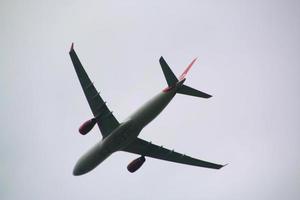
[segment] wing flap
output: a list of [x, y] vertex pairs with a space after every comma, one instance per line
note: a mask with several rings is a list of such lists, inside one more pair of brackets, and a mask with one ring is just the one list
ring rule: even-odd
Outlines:
[[163, 160], [168, 161], [184, 164], [202, 167], [215, 169], [219, 169], [223, 167], [224, 165], [217, 164], [193, 158], [184, 154], [181, 154], [172, 150], [167, 149], [161, 146], [156, 145], [146, 141], [139, 138], [136, 139], [136, 140], [124, 149], [122, 150], [124, 151], [132, 153], [150, 157]]
[[73, 48], [73, 44], [72, 43], [71, 49], [69, 53], [73, 64], [77, 75], [89, 105], [93, 114], [97, 121], [98, 126], [101, 132], [104, 137], [106, 136], [116, 128], [119, 124], [119, 123], [112, 113], [108, 108], [105, 101], [101, 98], [100, 94], [96, 89], [93, 83], [88, 76], [81, 63], [76, 53]]

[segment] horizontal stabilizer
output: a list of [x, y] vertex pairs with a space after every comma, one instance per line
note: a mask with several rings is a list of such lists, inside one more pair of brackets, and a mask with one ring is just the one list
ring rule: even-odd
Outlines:
[[165, 78], [167, 82], [168, 86], [174, 86], [178, 81], [178, 80], [166, 62], [162, 56], [159, 60], [160, 64], [164, 74]]
[[184, 85], [182, 85], [177, 91], [177, 93], [193, 96], [198, 97], [204, 98], [208, 98], [212, 97], [212, 96], [203, 92], [197, 90], [188, 86]]

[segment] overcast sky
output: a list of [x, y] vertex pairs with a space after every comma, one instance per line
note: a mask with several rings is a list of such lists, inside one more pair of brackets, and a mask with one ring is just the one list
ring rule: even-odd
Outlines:
[[[0, 198], [4, 200], [30, 199], [34, 200], [71, 199], [145, 199], [240, 200], [265, 200], [300, 199], [300, 102], [300, 1], [195, 1], [70, 1], [1, 0], [0, 5], [0, 109], [1, 132], [0, 139]], [[213, 95], [209, 100], [177, 95], [163, 113], [141, 132], [140, 137], [158, 144], [201, 159], [228, 165], [219, 171], [171, 163], [148, 158], [140, 170], [133, 174], [129, 173], [126, 168], [127, 164], [138, 156], [121, 152], [114, 154], [94, 170], [80, 177], [73, 177], [72, 171], [77, 159], [102, 137], [96, 126], [89, 135], [81, 136], [77, 128], [92, 115], [84, 96], [68, 54], [71, 42], [75, 42], [75, 49], [95, 85], [120, 122], [146, 101], [165, 87], [166, 83], [158, 62], [159, 57], [163, 56], [178, 76], [195, 56], [199, 58], [187, 77], [186, 84]]]

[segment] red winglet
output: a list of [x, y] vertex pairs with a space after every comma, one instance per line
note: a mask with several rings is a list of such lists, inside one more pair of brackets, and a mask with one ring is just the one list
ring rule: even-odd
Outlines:
[[74, 48], [74, 43], [72, 42], [70, 50], [70, 53]]
[[192, 66], [197, 59], [196, 57], [188, 66], [185, 70], [181, 75], [179, 78], [179, 80], [183, 80]]

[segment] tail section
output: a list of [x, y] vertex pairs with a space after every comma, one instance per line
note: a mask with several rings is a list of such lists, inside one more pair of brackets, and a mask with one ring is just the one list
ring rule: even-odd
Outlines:
[[168, 92], [174, 89], [178, 93], [187, 95], [192, 96], [204, 98], [209, 98], [212, 96], [210, 95], [190, 87], [183, 84], [186, 79], [187, 78], [185, 78], [188, 72], [191, 68], [192, 66], [195, 62], [197, 58], [194, 59], [188, 66], [184, 71], [179, 77], [178, 80], [175, 75], [170, 68], [162, 56], [159, 60], [160, 64], [164, 74], [166, 80], [168, 84], [168, 88], [164, 89], [163, 92]]
[[184, 71], [179, 78], [179, 80], [181, 80], [185, 79], [185, 77], [190, 69], [191, 69], [192, 65], [194, 64], [197, 59], [196, 57], [188, 66]]
[[208, 98], [212, 97], [212, 96], [203, 92], [197, 90], [188, 86], [184, 85], [182, 85], [177, 91], [177, 93], [193, 96], [198, 97], [204, 98]]
[[160, 57], [159, 61], [164, 74], [164, 75], [169, 87], [176, 85], [176, 84], [178, 81], [178, 80], [175, 75], [170, 68], [166, 62], [163, 57]]

